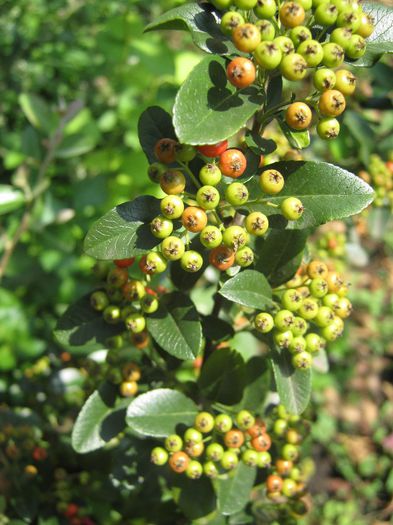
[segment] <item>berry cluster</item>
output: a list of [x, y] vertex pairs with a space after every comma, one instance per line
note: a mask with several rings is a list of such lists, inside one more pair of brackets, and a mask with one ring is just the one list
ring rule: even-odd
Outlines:
[[304, 477], [300, 468], [294, 466], [300, 455], [299, 446], [302, 440], [300, 429], [301, 424], [299, 416], [290, 416], [282, 405], [275, 408], [269, 421], [272, 428], [268, 431], [265, 421], [257, 419], [247, 410], [240, 411], [234, 418], [224, 413], [214, 416], [208, 412], [200, 412], [195, 419], [194, 426], [187, 429], [182, 437], [177, 434], [170, 435], [165, 440], [164, 447], [155, 447], [151, 453], [151, 461], [156, 465], [161, 466], [167, 463], [172, 471], [179, 474], [183, 473], [191, 479], [197, 479], [204, 475], [213, 479], [225, 474], [234, 469], [242, 462], [249, 466], [264, 470], [267, 495], [272, 498], [279, 496], [292, 497], [305, 494]]
[[[198, 234], [201, 245], [210, 251], [209, 262], [219, 270], [224, 271], [234, 265], [246, 267], [254, 262], [254, 253], [250, 245], [254, 238], [265, 235], [269, 226], [269, 219], [264, 213], [257, 211], [244, 215], [244, 206], [249, 200], [249, 191], [245, 183], [239, 182], [229, 182], [229, 179], [237, 179], [246, 171], [247, 160], [241, 149], [229, 148], [227, 140], [215, 145], [199, 146], [195, 148], [178, 144], [175, 140], [164, 138], [156, 143], [155, 153], [157, 158], [162, 164], [157, 163], [150, 165], [149, 174], [167, 195], [160, 202], [161, 214], [153, 219], [150, 226], [153, 235], [162, 240], [158, 251], [149, 252], [140, 265], [145, 274], [162, 273], [167, 267], [167, 261], [179, 261], [182, 269], [188, 272], [197, 272], [202, 268], [203, 258], [199, 251], [188, 249], [192, 235]], [[280, 172], [274, 169], [265, 169], [259, 176], [259, 185], [268, 202], [269, 196], [278, 194], [284, 187], [284, 178]], [[302, 216], [304, 209], [301, 201], [294, 197], [288, 197], [281, 202], [280, 211], [287, 220], [297, 220]], [[198, 170], [198, 177], [192, 172], [187, 163], [197, 155], [206, 163]], [[229, 217], [230, 221], [224, 220], [222, 212], [229, 207], [238, 212], [237, 224], [233, 224], [233, 217]], [[197, 189], [195, 194], [185, 191], [187, 182], [186, 174]], [[176, 161], [180, 163], [180, 168], [170, 168], [165, 165]], [[178, 153], [187, 151], [187, 157]], [[218, 188], [219, 183], [222, 194]]]
[[83, 510], [76, 504], [71, 502], [67, 504], [66, 508], [64, 511], [64, 516], [68, 521], [69, 525], [95, 525], [95, 522], [89, 517], [83, 515]]
[[255, 329], [263, 334], [272, 333], [274, 343], [281, 349], [285, 349], [292, 354], [292, 363], [295, 368], [304, 370], [310, 368], [312, 364], [312, 356], [324, 348], [327, 342], [333, 341], [342, 335], [344, 327], [344, 319], [350, 315], [352, 307], [350, 302], [346, 297], [348, 289], [341, 276], [337, 273], [329, 270], [323, 262], [315, 260], [308, 264], [304, 275], [299, 273], [284, 286], [275, 290], [275, 294], [280, 302], [280, 309], [274, 313], [262, 312], [256, 315], [254, 322]]
[[339, 224], [343, 226], [339, 229], [334, 230], [333, 226], [328, 230], [323, 232], [316, 240], [316, 245], [318, 256], [325, 259], [330, 257], [336, 260], [344, 257], [346, 253], [346, 244], [347, 240], [346, 235], [342, 227], [346, 228], [342, 223]]
[[149, 338], [146, 328], [146, 315], [154, 313], [159, 307], [158, 295], [156, 291], [146, 286], [142, 280], [130, 278], [128, 269], [134, 264], [134, 258], [115, 261], [115, 267], [107, 272], [105, 290], [97, 290], [90, 295], [90, 303], [93, 309], [102, 313], [104, 320], [110, 324], [124, 323], [125, 329], [124, 333], [109, 338], [106, 342], [108, 348], [117, 349], [122, 347], [125, 339], [129, 340], [139, 349], [145, 348], [149, 342]]
[[287, 123], [293, 130], [304, 130], [310, 127], [312, 119], [312, 107], [316, 110], [318, 117], [317, 132], [322, 139], [336, 138], [341, 128], [337, 117], [345, 110], [346, 104], [345, 96], [354, 94], [356, 83], [356, 77], [347, 69], [334, 70], [342, 65], [344, 58], [355, 60], [363, 56], [366, 50], [366, 38], [372, 34], [374, 28], [372, 18], [364, 12], [356, 0], [303, 0], [279, 2], [275, 0], [210, 0], [217, 9], [225, 11], [221, 19], [221, 29], [225, 34], [230, 35], [236, 48], [243, 53], [252, 54], [252, 59], [244, 57], [237, 57], [231, 60], [227, 67], [227, 79], [240, 90], [255, 83], [264, 83], [269, 72], [278, 69], [283, 77], [290, 81], [298, 81], [305, 78], [309, 70], [313, 70], [313, 84], [318, 92], [303, 100], [294, 102], [287, 107], [285, 117]]
[[122, 370], [122, 381], [120, 385], [120, 394], [124, 397], [130, 397], [135, 396], [138, 391], [138, 382], [141, 377], [141, 371], [139, 367], [136, 363], [130, 362], [123, 365]]
[[375, 154], [370, 156], [370, 162], [367, 171], [364, 170], [360, 171], [358, 175], [366, 182], [372, 185], [376, 193], [376, 197], [372, 204], [378, 207], [386, 206], [393, 207], [393, 161], [388, 161], [385, 163], [381, 157]]

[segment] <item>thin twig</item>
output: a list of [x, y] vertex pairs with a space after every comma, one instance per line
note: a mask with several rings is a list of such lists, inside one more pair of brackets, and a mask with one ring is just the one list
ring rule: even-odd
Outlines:
[[80, 111], [83, 106], [82, 101], [75, 101], [68, 107], [66, 112], [53, 134], [50, 138], [47, 147], [47, 151], [43, 161], [40, 166], [37, 177], [37, 180], [30, 199], [27, 204], [20, 223], [12, 238], [5, 241], [3, 257], [0, 260], [0, 282], [3, 277], [11, 257], [22, 236], [28, 229], [34, 205], [38, 197], [42, 195], [50, 185], [45, 178], [47, 171], [55, 156], [56, 151], [62, 140], [64, 130], [68, 122]]

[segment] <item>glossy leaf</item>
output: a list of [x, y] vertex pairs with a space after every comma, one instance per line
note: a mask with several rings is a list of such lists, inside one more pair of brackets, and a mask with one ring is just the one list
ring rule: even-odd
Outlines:
[[151, 196], [142, 196], [120, 205], [114, 208], [93, 224], [85, 239], [84, 246], [85, 252], [95, 258], [107, 260], [121, 259], [144, 254], [161, 242], [151, 234], [149, 224], [152, 219], [159, 213], [159, 200]]
[[[290, 196], [295, 196], [301, 200], [305, 208], [303, 215], [298, 221], [290, 221], [287, 227], [291, 229], [300, 229], [314, 227], [330, 221], [347, 217], [360, 212], [373, 201], [374, 193], [371, 187], [358, 177], [339, 167], [323, 162], [287, 161], [289, 162], [279, 162], [268, 166], [280, 171], [286, 179], [284, 189], [277, 195], [266, 198], [270, 203], [279, 205], [284, 199]], [[265, 211], [267, 207], [265, 202], [260, 203], [251, 203], [246, 206], [249, 211], [261, 210]], [[253, 195], [261, 191], [257, 189], [257, 182], [253, 181]]]
[[105, 383], [88, 398], [77, 418], [72, 433], [72, 445], [75, 451], [79, 453], [87, 453], [99, 449], [125, 428], [125, 413], [124, 409], [115, 408], [116, 399], [118, 390], [116, 386], [108, 383]]
[[263, 97], [254, 86], [242, 90], [238, 90], [228, 82], [226, 74], [226, 64], [224, 58], [208, 56], [196, 66], [178, 92], [174, 107], [174, 124], [177, 136], [182, 143], [193, 144], [213, 144], [232, 136], [244, 126], [249, 118], [259, 109], [263, 102]]
[[5, 185], [0, 185], [0, 215], [13, 211], [24, 205], [25, 199], [24, 195], [22, 191], [16, 188], [11, 185], [7, 185], [3, 184]]
[[245, 409], [257, 413], [261, 412], [265, 399], [270, 387], [270, 370], [264, 357], [255, 356], [248, 360], [245, 366], [245, 385], [242, 399], [236, 407], [232, 407], [233, 410], [238, 410]]
[[107, 338], [122, 332], [124, 328], [123, 324], [110, 325], [104, 321], [102, 313], [94, 310], [90, 305], [90, 295], [86, 295], [69, 307], [58, 321], [54, 334], [59, 343], [66, 346], [83, 346], [88, 345], [91, 347], [102, 348]]
[[192, 301], [185, 295], [180, 292], [174, 292], [164, 296], [160, 300], [160, 307], [156, 312], [148, 317], [147, 322], [148, 331], [160, 347], [170, 354], [180, 359], [194, 359], [198, 354], [201, 348], [202, 342], [202, 329], [198, 313]]
[[286, 351], [279, 352], [273, 349], [271, 351], [271, 363], [278, 393], [280, 397], [280, 401], [291, 414], [301, 414], [307, 406], [310, 399], [311, 391], [311, 369], [305, 370], [295, 369], [291, 363], [291, 355]]
[[371, 15], [374, 21], [375, 27], [373, 34], [367, 39], [367, 45], [366, 52], [362, 58], [350, 63], [354, 66], [365, 67], [370, 67], [381, 58], [384, 53], [393, 53], [393, 8], [380, 3], [367, 1], [367, 2], [362, 3], [363, 10]]
[[291, 129], [283, 119], [279, 117], [278, 121], [282, 131], [289, 143], [292, 148], [299, 149], [304, 149], [310, 145], [310, 134], [308, 130], [299, 131]]
[[157, 162], [157, 159], [154, 154], [154, 146], [161, 138], [169, 138], [176, 139], [171, 116], [163, 109], [157, 106], [153, 106], [146, 109], [141, 115], [138, 122], [138, 133], [141, 146], [147, 158], [150, 163]]
[[249, 500], [252, 487], [253, 487], [256, 476], [256, 468], [247, 466], [242, 462], [240, 462], [237, 468], [229, 474], [227, 479], [218, 481], [217, 485], [218, 507], [220, 512], [224, 515], [231, 515], [242, 510]]
[[255, 250], [257, 257], [256, 269], [264, 274], [268, 280], [272, 287], [276, 287], [290, 279], [295, 273], [301, 262], [309, 231], [305, 230], [273, 230], [273, 228], [265, 239], [261, 238], [257, 240]]
[[264, 275], [257, 271], [253, 270], [244, 270], [224, 283], [219, 292], [224, 297], [230, 301], [249, 307], [259, 309], [264, 309], [272, 305], [272, 291]]
[[205, 396], [210, 400], [228, 405], [232, 405], [237, 403], [241, 400], [246, 382], [246, 370], [244, 361], [242, 357], [237, 351], [228, 349], [223, 349], [212, 353], [202, 368], [198, 383], [200, 388]]
[[221, 32], [219, 24], [220, 19], [218, 13], [214, 11], [209, 4], [200, 4], [196, 2], [190, 2], [170, 10], [158, 17], [146, 27], [145, 31], [149, 31], [161, 29], [178, 30], [188, 30], [195, 44], [201, 49], [207, 52], [222, 55], [230, 54], [238, 52], [228, 37]]
[[150, 391], [137, 397], [129, 406], [127, 412], [127, 424], [135, 431], [146, 436], [163, 437], [176, 432], [176, 427], [181, 424], [191, 426], [199, 409], [193, 401], [180, 392], [170, 389], [164, 388]]
[[191, 480], [184, 476], [179, 481], [181, 491], [178, 503], [180, 508], [187, 517], [192, 520], [196, 520], [205, 516], [213, 512], [216, 508], [216, 497], [210, 480], [203, 476], [202, 478], [195, 480]]
[[344, 115], [344, 125], [355, 140], [358, 147], [358, 154], [360, 159], [365, 166], [369, 166], [369, 160], [373, 145], [370, 139], [375, 133], [365, 118], [355, 111], [347, 110]]

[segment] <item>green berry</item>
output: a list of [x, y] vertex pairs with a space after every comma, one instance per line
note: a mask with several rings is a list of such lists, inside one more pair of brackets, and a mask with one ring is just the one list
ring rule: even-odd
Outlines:
[[188, 272], [193, 273], [199, 271], [202, 267], [203, 263], [203, 259], [201, 255], [196, 251], [192, 250], [188, 250], [182, 255], [180, 262], [182, 269]]
[[321, 139], [328, 140], [337, 138], [340, 132], [340, 124], [338, 120], [334, 118], [330, 117], [326, 117], [320, 119], [317, 125], [317, 133]]
[[256, 451], [251, 449], [248, 449], [243, 452], [242, 457], [242, 461], [247, 465], [251, 467], [253, 467], [257, 466], [258, 462], [258, 454], [260, 454]]
[[339, 66], [343, 63], [344, 59], [344, 49], [339, 45], [331, 42], [323, 45], [323, 64], [328, 68], [335, 68]]
[[149, 294], [145, 295], [141, 301], [141, 307], [143, 312], [149, 314], [156, 312], [159, 306], [159, 303], [157, 298]]
[[323, 91], [334, 88], [336, 82], [336, 78], [335, 74], [332, 70], [325, 68], [319, 68], [315, 73], [313, 79], [314, 86], [320, 91]]
[[319, 351], [322, 347], [322, 343], [321, 339], [319, 335], [315, 333], [308, 333], [305, 337], [307, 351], [312, 354], [314, 353], [318, 353]]
[[184, 440], [186, 443], [193, 444], [199, 443], [201, 442], [203, 438], [202, 434], [199, 430], [192, 428], [188, 428], [185, 433], [184, 436]]
[[211, 432], [214, 427], [214, 418], [210, 413], [206, 412], [201, 412], [196, 416], [194, 425], [197, 430], [203, 433], [207, 433]]
[[280, 436], [284, 436], [285, 433], [288, 427], [287, 421], [284, 419], [277, 419], [274, 423], [273, 427], [273, 431], [275, 435]]
[[292, 312], [298, 311], [303, 302], [303, 298], [300, 292], [295, 289], [289, 289], [284, 292], [281, 298], [281, 302], [283, 307], [288, 310]]
[[249, 411], [245, 410], [241, 410], [236, 416], [235, 420], [237, 425], [239, 429], [244, 430], [246, 430], [252, 427], [255, 423], [255, 418]]
[[299, 26], [295, 27], [289, 31], [289, 36], [293, 43], [296, 48], [301, 44], [304, 42], [312, 39], [312, 35], [310, 30], [305, 26]]
[[221, 171], [217, 165], [213, 163], [209, 163], [202, 167], [199, 173], [199, 177], [202, 184], [212, 186], [216, 186], [220, 181], [222, 177]]
[[215, 419], [215, 427], [219, 432], [224, 433], [228, 432], [232, 427], [232, 420], [230, 416], [225, 414], [219, 414]]
[[121, 309], [117, 306], [113, 305], [109, 305], [104, 309], [103, 313], [103, 317], [106, 322], [110, 324], [114, 324], [121, 320]]
[[280, 206], [281, 212], [286, 219], [295, 221], [299, 219], [302, 215], [304, 211], [304, 207], [302, 203], [298, 198], [294, 197], [288, 197], [282, 201]]
[[298, 447], [292, 444], [285, 444], [282, 449], [281, 454], [283, 459], [290, 461], [295, 461], [298, 459], [299, 455], [299, 451]]
[[204, 464], [203, 469], [204, 474], [209, 478], [214, 479], [218, 477], [219, 473], [219, 471], [216, 466], [214, 462], [210, 461], [209, 461]]
[[281, 491], [282, 494], [287, 497], [290, 498], [296, 495], [297, 490], [297, 486], [296, 482], [292, 479], [288, 478], [283, 480], [283, 483]]
[[269, 222], [267, 216], [261, 212], [255, 211], [257, 212], [252, 212], [246, 217], [245, 224], [246, 229], [248, 233], [253, 235], [260, 236], [264, 235], [267, 231], [269, 226]]
[[305, 338], [302, 337], [302, 336], [298, 336], [293, 338], [293, 339], [289, 345], [289, 351], [294, 354], [299, 353], [305, 351], [307, 346]]
[[248, 235], [244, 228], [240, 226], [234, 225], [227, 227], [223, 234], [223, 243], [230, 248], [235, 251], [247, 244], [248, 240]]
[[262, 41], [256, 48], [254, 52], [254, 58], [258, 65], [267, 70], [271, 70], [276, 68], [280, 63], [282, 59], [282, 53], [280, 49], [277, 44], [273, 41]]
[[176, 144], [175, 149], [175, 157], [178, 161], [187, 163], [194, 159], [196, 155], [196, 151], [194, 147], [190, 145], [182, 144]]
[[254, 8], [254, 12], [257, 17], [263, 19], [267, 19], [272, 18], [275, 14], [277, 10], [277, 5], [275, 0], [257, 0], [256, 6]]
[[269, 313], [263, 312], [258, 314], [255, 318], [254, 323], [255, 328], [260, 332], [265, 334], [266, 333], [270, 332], [274, 327], [274, 322], [273, 318]]
[[319, 65], [322, 61], [324, 54], [322, 46], [318, 41], [314, 40], [307, 40], [299, 45], [299, 46], [296, 52], [303, 56], [309, 67], [315, 67]]
[[201, 244], [207, 248], [212, 249], [218, 247], [222, 242], [222, 233], [217, 227], [212, 225], [208, 225], [202, 230], [200, 234], [200, 238]]
[[223, 33], [227, 35], [231, 35], [233, 30], [240, 25], [245, 23], [243, 16], [239, 13], [235, 11], [228, 11], [222, 17], [220, 26]]
[[288, 348], [293, 338], [293, 333], [289, 330], [281, 332], [274, 332], [273, 337], [274, 341], [279, 348]]
[[241, 248], [236, 252], [235, 259], [235, 263], [240, 266], [243, 267], [247, 267], [251, 265], [254, 261], [254, 253], [252, 249], [250, 247], [246, 246], [246, 247]]
[[221, 460], [221, 466], [226, 470], [231, 470], [235, 468], [238, 465], [239, 461], [237, 454], [233, 451], [232, 450], [229, 450], [225, 451]]
[[198, 205], [203, 209], [207, 210], [211, 210], [217, 207], [220, 201], [220, 193], [214, 186], [208, 185], [203, 186], [197, 191], [196, 198]]
[[162, 241], [161, 246], [161, 251], [164, 256], [167, 260], [173, 261], [181, 259], [181, 258], [185, 252], [185, 246], [183, 242], [180, 238], [174, 236], [170, 236]]
[[139, 313], [136, 313], [129, 315], [124, 321], [127, 328], [129, 330], [133, 333], [139, 333], [143, 331], [145, 329], [146, 325], [146, 321], [144, 317], [144, 316]]
[[[312, 358], [311, 354], [306, 351], [298, 353], [297, 353], [293, 355], [292, 359], [292, 363], [294, 367], [298, 369], [305, 370], [310, 368], [312, 364]], [[291, 458], [287, 458], [285, 459], [289, 459]]]
[[176, 452], [182, 450], [183, 444], [181, 437], [176, 434], [173, 434], [168, 436], [165, 440], [165, 447], [168, 452]]
[[102, 291], [97, 291], [92, 293], [90, 297], [90, 303], [93, 309], [97, 311], [102, 311], [109, 305], [109, 301], [108, 297], [106, 293]]
[[246, 203], [249, 197], [249, 193], [247, 188], [243, 183], [235, 182], [228, 185], [225, 192], [225, 198], [228, 203], [234, 206], [240, 206]]
[[275, 326], [278, 330], [283, 331], [291, 329], [294, 323], [294, 315], [291, 311], [284, 309], [282, 310], [281, 310], [276, 314], [274, 318], [274, 322]]
[[313, 279], [312, 279], [309, 285], [309, 288], [311, 293], [313, 297], [320, 298], [324, 297], [328, 292], [328, 284], [326, 280], [322, 278], [318, 277], [317, 277]]
[[203, 472], [203, 468], [200, 462], [199, 462], [195, 460], [191, 460], [188, 465], [186, 471], [186, 476], [191, 479], [198, 479], [202, 476]]
[[272, 461], [270, 453], [267, 451], [260, 451], [262, 452], [258, 452], [258, 456], [257, 465], [259, 468], [267, 468], [271, 466], [271, 461]]
[[168, 219], [163, 216], [159, 216], [154, 218], [150, 225], [151, 231], [154, 236], [160, 239], [164, 239], [172, 233], [173, 229], [173, 225], [172, 221]]
[[184, 210], [184, 205], [183, 201], [179, 196], [175, 195], [168, 195], [161, 200], [160, 205], [160, 209], [162, 214], [165, 218], [174, 220], [180, 218]]
[[206, 447], [206, 455], [209, 460], [216, 462], [220, 461], [222, 459], [224, 452], [224, 448], [218, 443], [212, 443]]
[[267, 193], [269, 195], [274, 195], [278, 193], [283, 189], [284, 185], [284, 178], [281, 173], [277, 170], [273, 169], [268, 169], [264, 171], [260, 174], [259, 182], [260, 186], [263, 192]]
[[168, 454], [166, 450], [164, 448], [160, 447], [156, 447], [152, 450], [151, 455], [151, 462], [156, 465], [158, 466], [162, 466], [163, 465], [167, 462], [168, 458]]
[[307, 332], [308, 326], [308, 322], [307, 324], [306, 320], [301, 317], [295, 317], [294, 322], [294, 324], [291, 330], [292, 330], [293, 334], [296, 338], [298, 336], [302, 336]]

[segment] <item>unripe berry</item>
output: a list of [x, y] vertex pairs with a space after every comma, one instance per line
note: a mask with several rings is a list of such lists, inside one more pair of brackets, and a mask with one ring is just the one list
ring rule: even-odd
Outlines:
[[158, 466], [162, 466], [163, 465], [168, 461], [168, 454], [166, 450], [161, 447], [156, 447], [152, 450], [151, 455], [151, 462]]
[[224, 433], [228, 432], [232, 427], [232, 420], [229, 415], [223, 414], [219, 414], [215, 419], [215, 427], [219, 432]]
[[238, 465], [239, 461], [237, 454], [234, 451], [228, 450], [226, 451], [225, 451], [221, 460], [221, 466], [226, 470], [231, 470], [235, 468]]
[[224, 452], [224, 448], [218, 443], [211, 443], [206, 449], [206, 455], [209, 460], [216, 462], [220, 461], [222, 459]]
[[254, 323], [255, 328], [262, 333], [267, 333], [271, 331], [274, 327], [274, 321], [272, 316], [268, 313], [263, 312], [258, 314], [255, 318]]
[[165, 447], [167, 451], [172, 452], [177, 452], [181, 450], [183, 446], [183, 442], [180, 436], [176, 435], [177, 434], [173, 434], [168, 436], [165, 440]]

